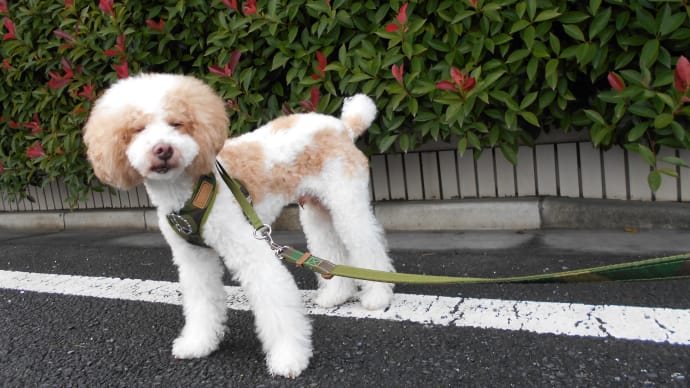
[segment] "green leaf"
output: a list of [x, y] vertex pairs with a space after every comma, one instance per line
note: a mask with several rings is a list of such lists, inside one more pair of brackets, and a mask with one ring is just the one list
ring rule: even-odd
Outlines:
[[559, 59], [550, 59], [545, 66], [545, 79], [548, 86], [553, 90], [555, 90], [558, 82], [558, 73]]
[[530, 53], [528, 49], [519, 49], [517, 50], [516, 50], [511, 53], [506, 61], [507, 64], [519, 61], [523, 59], [529, 55]]
[[457, 150], [460, 156], [462, 157], [466, 151], [468, 143], [468, 141], [467, 137], [462, 137], [458, 142], [457, 146]]
[[391, 145], [393, 145], [399, 135], [395, 134], [393, 135], [389, 135], [384, 137], [379, 141], [378, 146], [380, 152], [382, 153], [389, 149]]
[[467, 132], [467, 138], [469, 143], [473, 148], [477, 149], [481, 149], [481, 143], [479, 139], [475, 134], [471, 132]]
[[539, 92], [531, 92], [524, 97], [519, 106], [519, 109], [524, 110], [522, 109], [526, 109], [529, 106], [535, 101], [538, 96]]
[[654, 127], [657, 129], [661, 129], [666, 127], [669, 126], [674, 119], [673, 115], [669, 113], [662, 113], [664, 114], [659, 114], [654, 120]]
[[571, 37], [579, 41], [585, 41], [585, 39], [584, 35], [582, 31], [577, 25], [573, 24], [566, 24], [564, 25], [563, 26], [564, 32]]
[[675, 169], [669, 168], [660, 168], [656, 170], [662, 174], [676, 178], [678, 177], [678, 173]]
[[534, 20], [534, 18], [536, 13], [537, 5], [537, 0], [526, 0], [525, 5], [526, 3], [527, 13], [530, 20]]
[[505, 158], [507, 160], [513, 165], [517, 165], [518, 161], [517, 156], [518, 150], [517, 146], [512, 146], [508, 144], [504, 143], [500, 144], [500, 149], [502, 154]]
[[686, 14], [682, 12], [672, 14], [671, 7], [667, 4], [666, 4], [663, 11], [661, 21], [659, 28], [659, 34], [663, 36], [667, 35], [675, 31], [680, 28], [683, 24], [686, 18]]
[[537, 117], [534, 113], [527, 111], [521, 111], [519, 114], [521, 115], [523, 119], [529, 123], [537, 127], [540, 127], [539, 121]]
[[642, 7], [637, 7], [636, 16], [637, 26], [641, 27], [647, 31], [651, 35], [655, 36], [657, 33], [657, 24], [653, 16]]
[[651, 171], [648, 175], [647, 180], [650, 188], [653, 192], [657, 192], [661, 185], [661, 177], [658, 171]]
[[601, 115], [601, 114], [596, 111], [588, 109], [585, 109], [584, 112], [588, 118], [594, 122], [603, 126], [606, 126], [607, 124], [605, 120]]
[[638, 124], [629, 131], [627, 135], [627, 140], [630, 142], [634, 142], [641, 138], [646, 132], [649, 126], [649, 122], [643, 122]]
[[647, 41], [644, 45], [640, 54], [640, 66], [649, 69], [655, 63], [659, 55], [659, 41], [656, 39], [652, 39]]
[[513, 34], [520, 31], [530, 25], [530, 22], [526, 20], [522, 19], [515, 21], [511, 27], [509, 34]]
[[656, 157], [652, 150], [645, 145], [641, 144], [638, 144], [638, 148], [634, 151], [636, 152], [652, 167], [656, 165]]
[[562, 14], [556, 9], [548, 9], [550, 10], [545, 10], [539, 13], [534, 20], [534, 22], [540, 22], [553, 19], [558, 17]]
[[598, 11], [601, 4], [601, 0], [590, 0], [589, 3], [589, 12], [593, 15], [599, 14], [598, 13]]
[[687, 163], [682, 159], [674, 156], [666, 156], [668, 157], [663, 157], [661, 160], [666, 163], [668, 163], [677, 166], [685, 167], [689, 167]]
[[589, 38], [594, 39], [608, 24], [610, 19], [611, 13], [611, 8], [606, 8], [604, 11], [596, 13], [594, 18], [591, 23], [589, 27]]

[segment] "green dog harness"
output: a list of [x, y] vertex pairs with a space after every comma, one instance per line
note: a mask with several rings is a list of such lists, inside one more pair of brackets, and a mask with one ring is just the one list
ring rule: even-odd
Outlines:
[[167, 214], [167, 220], [172, 229], [181, 237], [191, 244], [203, 247], [208, 247], [204, 242], [202, 237], [203, 227], [214, 202], [217, 191], [217, 183], [214, 175], [210, 174], [199, 177], [192, 195], [180, 210]]

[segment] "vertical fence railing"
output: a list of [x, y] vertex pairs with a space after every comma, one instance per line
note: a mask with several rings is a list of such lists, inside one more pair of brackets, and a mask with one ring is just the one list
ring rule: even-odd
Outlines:
[[[653, 201], [690, 201], [690, 169], [673, 167], [680, 176], [676, 179], [663, 175], [661, 189], [654, 193], [648, 187], [647, 178], [650, 168], [639, 156], [617, 147], [605, 151], [595, 148], [588, 141], [553, 144], [543, 144], [533, 147], [521, 147], [518, 154], [518, 165], [512, 166], [497, 149], [486, 149], [476, 161], [469, 151], [461, 158], [455, 150], [421, 151], [375, 155], [371, 157], [371, 199], [378, 201], [401, 200], [449, 200], [471, 198], [497, 198], [546, 196]], [[27, 191], [33, 200], [10, 201], [6, 198], [0, 198], [0, 212], [13, 212], [137, 208], [149, 208], [151, 204], [143, 186], [126, 191], [91, 192], [87, 198], [71, 209], [67, 199], [68, 195], [63, 182], [55, 181], [41, 188], [30, 186]], [[690, 150], [665, 150], [660, 157], [677, 156], [690, 162]]]

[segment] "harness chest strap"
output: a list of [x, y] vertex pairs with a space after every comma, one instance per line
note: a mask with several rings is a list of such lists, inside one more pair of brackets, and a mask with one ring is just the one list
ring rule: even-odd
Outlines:
[[186, 201], [183, 207], [178, 211], [169, 213], [166, 217], [171, 228], [181, 237], [191, 244], [204, 247], [207, 247], [202, 238], [203, 227], [214, 202], [217, 192], [217, 183], [214, 175], [211, 174], [200, 177], [197, 181], [194, 190], [190, 199]]

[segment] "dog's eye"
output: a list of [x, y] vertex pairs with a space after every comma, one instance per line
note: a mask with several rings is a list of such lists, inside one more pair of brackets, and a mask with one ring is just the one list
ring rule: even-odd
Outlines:
[[143, 131], [144, 131], [145, 127], [141, 126], [143, 127], [135, 127], [134, 130], [135, 133], [139, 133]]
[[183, 123], [179, 122], [171, 122], [169, 125], [176, 129], [182, 127], [183, 125]]

